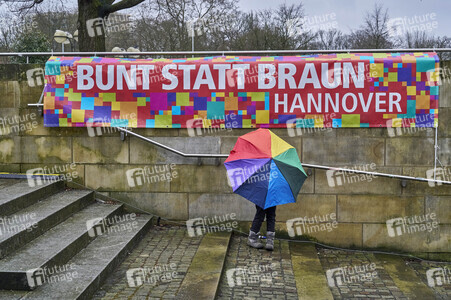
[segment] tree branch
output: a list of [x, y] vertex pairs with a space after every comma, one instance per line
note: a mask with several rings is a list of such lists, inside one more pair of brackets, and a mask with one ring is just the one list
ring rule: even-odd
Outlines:
[[110, 5], [105, 8], [105, 10], [108, 14], [113, 13], [120, 10], [133, 7], [145, 1], [146, 0], [123, 0], [115, 4]]

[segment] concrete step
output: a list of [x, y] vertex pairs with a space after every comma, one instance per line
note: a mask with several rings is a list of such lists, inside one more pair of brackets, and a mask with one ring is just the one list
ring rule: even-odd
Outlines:
[[231, 236], [231, 232], [218, 232], [214, 233], [209, 233], [204, 236], [184, 279], [177, 295], [177, 299], [193, 299], [194, 294], [199, 299], [215, 299], [217, 292], [227, 253]]
[[419, 278], [414, 269], [407, 265], [403, 258], [399, 256], [382, 254], [375, 254], [375, 256], [378, 260], [378, 265], [383, 265], [384, 268], [393, 280], [395, 284], [402, 292], [406, 296], [410, 299], [432, 299], [436, 298], [434, 293], [432, 289], [430, 288]]
[[316, 249], [315, 245], [306, 243], [300, 243], [292, 242], [290, 244], [291, 260], [295, 277], [297, 291], [298, 293], [298, 299], [333, 299], [333, 296], [328, 286], [327, 280]]
[[[0, 178], [0, 189], [2, 189], [8, 186], [18, 183], [21, 180], [15, 179], [6, 179]], [[0, 175], [1, 177], [1, 172]]]
[[1, 217], [4, 222], [0, 227], [1, 231], [0, 238], [0, 259], [10, 254], [39, 236], [54, 226], [68, 218], [69, 216], [94, 202], [94, 192], [83, 190], [66, 190], [58, 193], [46, 198], [42, 201], [16, 212], [15, 214]]
[[[46, 277], [44, 283], [36, 289], [25, 294], [18, 294], [24, 297], [20, 299], [89, 299], [101, 285], [103, 282], [122, 261], [125, 257], [137, 244], [145, 233], [150, 229], [152, 216], [142, 215], [133, 220], [136, 222], [131, 231], [121, 231], [107, 232], [95, 238], [87, 247], [82, 250], [70, 260], [66, 264], [68, 272], [58, 275], [59, 279], [49, 283]], [[37, 276], [36, 278], [38, 284], [42, 277]], [[0, 292], [0, 296], [4, 295]]]
[[87, 221], [98, 218], [107, 218], [118, 214], [123, 210], [121, 205], [93, 204], [76, 213], [66, 220], [32, 241], [16, 252], [0, 260], [0, 289], [30, 290], [31, 288], [28, 283], [27, 278], [27, 270], [38, 268], [50, 267], [56, 265], [60, 265], [65, 263], [81, 250], [96, 237], [89, 234], [87, 226]]
[[0, 211], [2, 216], [10, 215], [39, 201], [46, 197], [64, 189], [64, 182], [60, 181], [47, 183], [30, 187], [27, 180], [23, 180], [7, 179], [9, 180], [4, 180], [0, 195]]

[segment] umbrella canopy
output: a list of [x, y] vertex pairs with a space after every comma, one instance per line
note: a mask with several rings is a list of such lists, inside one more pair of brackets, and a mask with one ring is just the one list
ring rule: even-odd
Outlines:
[[227, 170], [228, 177], [234, 192], [249, 200], [260, 207], [264, 209], [274, 206], [289, 203], [295, 203], [297, 195], [307, 176], [300, 162], [295, 148], [267, 129], [261, 128], [257, 130], [239, 137], [233, 149], [224, 164]]

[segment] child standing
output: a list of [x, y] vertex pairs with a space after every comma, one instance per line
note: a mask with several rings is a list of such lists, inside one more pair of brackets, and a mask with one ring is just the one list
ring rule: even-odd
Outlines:
[[266, 241], [265, 249], [269, 251], [274, 251], [275, 226], [276, 206], [271, 207], [266, 209], [264, 209], [256, 205], [256, 213], [253, 220], [248, 239], [248, 245], [254, 248], [259, 249], [263, 248], [263, 244], [259, 241], [259, 234], [260, 228], [264, 220], [266, 215], [267, 226], [267, 230]]

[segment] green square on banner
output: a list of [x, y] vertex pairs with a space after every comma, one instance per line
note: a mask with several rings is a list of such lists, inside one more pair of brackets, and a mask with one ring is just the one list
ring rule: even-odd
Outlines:
[[179, 106], [189, 106], [189, 93], [177, 93], [176, 96], [176, 105]]
[[265, 101], [265, 92], [252, 92], [252, 101]]
[[360, 115], [358, 114], [351, 114], [347, 115], [342, 115], [342, 127], [360, 127]]
[[103, 93], [103, 101], [106, 102], [112, 102], [116, 101], [116, 94], [114, 93]]
[[158, 128], [164, 127], [169, 126], [167, 127], [172, 127], [172, 115], [155, 115], [155, 127]]
[[225, 109], [224, 102], [207, 102], [207, 118], [210, 119], [224, 119], [225, 117]]
[[137, 97], [137, 106], [146, 106], [146, 97]]
[[394, 72], [389, 72], [388, 75], [388, 81], [390, 82], [394, 82], [398, 81], [398, 76], [397, 76], [398, 74]]

